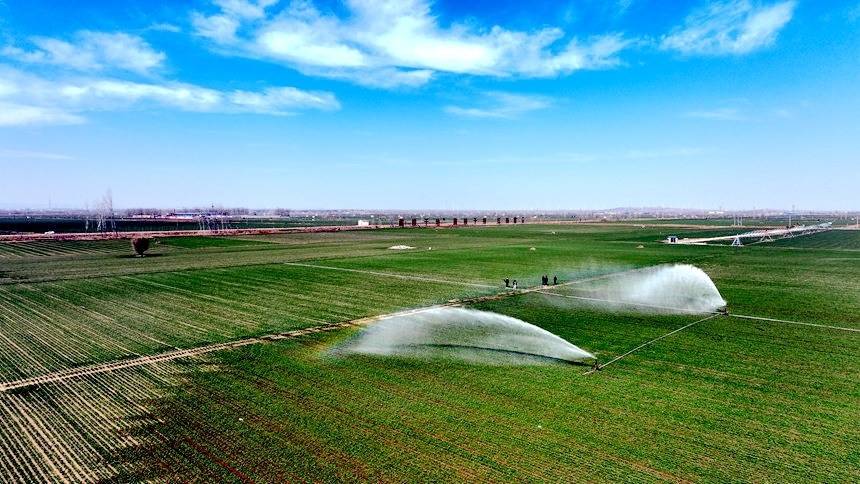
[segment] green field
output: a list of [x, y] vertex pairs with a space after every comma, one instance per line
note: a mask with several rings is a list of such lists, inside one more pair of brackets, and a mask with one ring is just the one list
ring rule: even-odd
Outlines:
[[[72, 377], [0, 392], [0, 480], [7, 481], [355, 481], [785, 481], [851, 482], [860, 477], [860, 231], [834, 231], [745, 247], [665, 245], [667, 231], [683, 236], [721, 234], [724, 230], [624, 226], [607, 224], [418, 229], [219, 238], [164, 238], [143, 258], [132, 257], [128, 241], [0, 243], [0, 381], [7, 383], [110, 363], [460, 300], [466, 306], [516, 317], [543, 328], [594, 354], [601, 363], [691, 323], [697, 324], [659, 340], [591, 374], [587, 365], [555, 364], [508, 366], [467, 363], [458, 360], [368, 356], [332, 357], [327, 350], [360, 330], [348, 328]], [[694, 264], [710, 275], [734, 315], [770, 318], [778, 321], [719, 316], [656, 314], [534, 292], [479, 299], [502, 293], [502, 278], [517, 278], [522, 288], [537, 285], [542, 274], [558, 274], [564, 283], [674, 262]], [[554, 288], [554, 295], [587, 296], [586, 284]], [[389, 250], [393, 245], [410, 245], [413, 250]]]

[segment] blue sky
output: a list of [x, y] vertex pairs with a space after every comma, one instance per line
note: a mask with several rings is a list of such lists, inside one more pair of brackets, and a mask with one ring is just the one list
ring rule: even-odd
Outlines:
[[377, 1], [199, 0], [190, 2], [141, 0], [91, 1], [0, 0], [0, 208], [85, 207], [110, 188], [118, 207], [229, 206], [319, 208], [563, 209], [632, 206], [739, 208], [860, 209], [860, 1], [738, 0], [675, 2], [651, 0], [519, 2], [507, 1]]

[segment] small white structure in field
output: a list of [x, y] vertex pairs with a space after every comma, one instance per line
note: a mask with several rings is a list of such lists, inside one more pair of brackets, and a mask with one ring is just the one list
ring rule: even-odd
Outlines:
[[411, 246], [405, 245], [397, 245], [389, 247], [390, 250], [408, 250], [416, 248]]
[[366, 227], [370, 226], [370, 222], [367, 220], [358, 220], [357, 222], [357, 226], [362, 227]]

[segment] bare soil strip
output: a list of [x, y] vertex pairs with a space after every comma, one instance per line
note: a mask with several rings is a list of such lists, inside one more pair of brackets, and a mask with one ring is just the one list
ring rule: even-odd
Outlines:
[[597, 369], [593, 369], [586, 372], [585, 375], [593, 373], [599, 369], [602, 369], [611, 364], [635, 352], [660, 340], [698, 324], [716, 317], [720, 314], [711, 314], [711, 315], [693, 322], [641, 344], [603, 364], [599, 365]]
[[141, 237], [184, 237], [207, 236], [235, 236], [307, 233], [334, 232], [360, 230], [373, 230], [383, 228], [388, 228], [388, 226], [377, 226], [363, 227], [351, 226], [321, 226], [301, 227], [267, 228], [227, 229], [215, 230], [176, 230], [156, 231], [110, 232], [62, 233], [28, 233], [22, 234], [0, 235], [0, 241], [7, 242], [22, 242], [52, 240], [75, 240], [79, 241], [86, 240], [103, 240], [126, 239]]
[[[143, 231], [109, 232], [29, 233], [0, 235], [0, 242], [21, 242], [55, 240], [103, 240], [128, 239], [142, 237], [186, 237], [209, 236], [236, 236], [331, 232], [352, 231], [361, 231], [398, 228], [403, 229], [458, 228], [453, 222], [445, 222], [438, 225], [406, 225], [402, 227], [386, 224], [378, 224], [369, 226], [347, 225], [307, 226], [262, 228], [244, 228], [201, 230], [163, 230]], [[491, 227], [497, 224], [469, 224], [458, 227]], [[502, 224], [501, 227], [515, 224]]]

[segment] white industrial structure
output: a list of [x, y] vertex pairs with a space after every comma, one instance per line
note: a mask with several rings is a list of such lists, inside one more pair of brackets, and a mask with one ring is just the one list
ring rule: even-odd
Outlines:
[[705, 245], [711, 242], [731, 241], [731, 246], [743, 246], [743, 240], [757, 239], [756, 243], [770, 242], [776, 239], [789, 238], [821, 232], [831, 229], [832, 223], [829, 222], [810, 226], [800, 226], [775, 229], [761, 229], [734, 235], [697, 238], [678, 238], [674, 236], [668, 237], [665, 242], [674, 244], [701, 245]]

